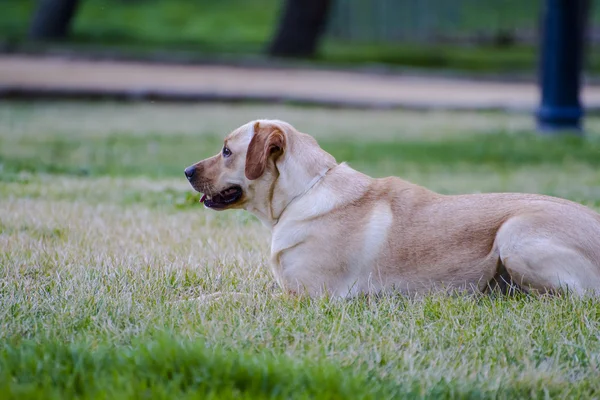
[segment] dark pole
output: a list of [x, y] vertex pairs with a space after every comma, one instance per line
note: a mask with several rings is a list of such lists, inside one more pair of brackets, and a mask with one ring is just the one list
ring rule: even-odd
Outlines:
[[583, 115], [583, 110], [579, 96], [581, 81], [581, 73], [583, 60], [586, 13], [588, 0], [545, 0], [543, 13], [541, 47], [540, 70], [541, 104], [537, 113], [538, 130], [542, 132], [554, 132], [562, 130], [581, 131], [581, 122]]

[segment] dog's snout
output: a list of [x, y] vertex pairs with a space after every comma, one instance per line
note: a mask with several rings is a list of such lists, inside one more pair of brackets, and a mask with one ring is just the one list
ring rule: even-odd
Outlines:
[[187, 167], [184, 171], [185, 175], [186, 176], [188, 180], [191, 180], [195, 172], [195, 166], [189, 166], [191, 167]]

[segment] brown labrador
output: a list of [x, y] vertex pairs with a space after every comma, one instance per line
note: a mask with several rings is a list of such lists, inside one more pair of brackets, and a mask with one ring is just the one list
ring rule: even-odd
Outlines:
[[271, 269], [279, 285], [286, 291], [314, 295], [326, 293], [344, 297], [358, 294], [394, 290], [409, 294], [421, 294], [435, 290], [486, 291], [492, 288], [519, 288], [526, 291], [553, 292], [566, 289], [580, 295], [600, 293], [600, 215], [582, 205], [562, 199], [542, 195], [505, 193], [458, 195], [442, 195], [395, 177], [374, 179], [353, 169], [344, 163], [338, 164], [333, 156], [321, 149], [315, 139], [284, 122], [275, 120], [257, 120], [240, 127], [227, 136], [219, 154], [188, 167], [184, 172], [192, 186], [201, 193], [205, 207], [215, 210], [242, 208], [256, 215], [272, 232]]

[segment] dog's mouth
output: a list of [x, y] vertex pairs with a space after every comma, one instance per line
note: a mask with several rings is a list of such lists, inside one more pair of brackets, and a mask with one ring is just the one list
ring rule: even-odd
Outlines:
[[227, 207], [235, 203], [241, 199], [243, 192], [240, 186], [233, 186], [218, 193], [218, 194], [210, 196], [211, 195], [204, 194], [200, 200], [207, 208], [216, 209], [222, 209]]

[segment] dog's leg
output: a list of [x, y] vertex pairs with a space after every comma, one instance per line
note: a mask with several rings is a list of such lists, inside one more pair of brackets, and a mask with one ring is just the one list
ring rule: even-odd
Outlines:
[[541, 293], [550, 293], [568, 291], [581, 296], [588, 294], [600, 295], [600, 269], [598, 265], [584, 255], [573, 243], [569, 243], [569, 238], [558, 235], [542, 235], [538, 233], [544, 229], [538, 224], [526, 225], [531, 219], [525, 218], [520, 220], [510, 221], [501, 228], [496, 239], [496, 243], [501, 260], [512, 280], [523, 290]]
[[526, 290], [534, 290], [542, 293], [566, 290], [582, 296], [589, 292], [600, 296], [600, 281], [593, 273], [594, 267], [591, 262], [575, 250], [551, 243], [543, 244], [538, 243], [535, 245], [525, 246], [517, 253], [505, 255], [502, 260], [513, 281]]

